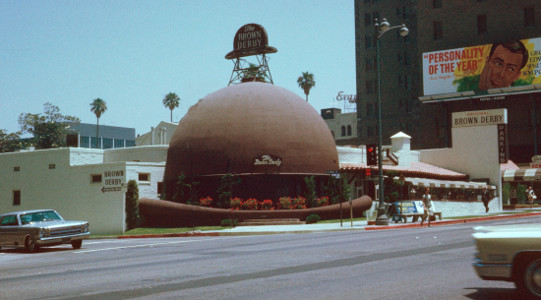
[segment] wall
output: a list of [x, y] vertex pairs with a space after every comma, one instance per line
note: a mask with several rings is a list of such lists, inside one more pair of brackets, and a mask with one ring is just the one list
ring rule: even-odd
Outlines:
[[[489, 126], [483, 126], [456, 128], [452, 128], [452, 148], [424, 150], [420, 150], [420, 156], [421, 162], [432, 164], [466, 174], [470, 174], [470, 180], [475, 179], [488, 178], [490, 184], [497, 186], [498, 195], [501, 195], [501, 181], [500, 166], [498, 158], [498, 145], [497, 141], [498, 135], [497, 125], [491, 125]], [[496, 201], [498, 210], [502, 209], [501, 198], [496, 198], [492, 202]], [[485, 208], [481, 207], [483, 213]]]

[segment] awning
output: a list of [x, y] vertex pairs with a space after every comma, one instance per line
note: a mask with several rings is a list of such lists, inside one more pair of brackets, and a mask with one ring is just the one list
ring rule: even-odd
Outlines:
[[[487, 189], [495, 189], [495, 186], [485, 184], [485, 183], [474, 182], [464, 181], [455, 181], [441, 180], [422, 178], [418, 178], [406, 177], [405, 181], [410, 183], [416, 186], [422, 187], [443, 188], [455, 188], [478, 189], [482, 189], [483, 187], [487, 187]], [[399, 180], [399, 177], [395, 177], [394, 180]]]
[[519, 181], [530, 181], [541, 180], [541, 169], [518, 169], [516, 170], [504, 170], [502, 175], [503, 179], [504, 182]]

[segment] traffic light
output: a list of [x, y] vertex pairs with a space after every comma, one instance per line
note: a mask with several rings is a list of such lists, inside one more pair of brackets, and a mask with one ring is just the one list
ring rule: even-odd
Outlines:
[[366, 145], [367, 161], [367, 165], [377, 165], [377, 160], [378, 162], [377, 155], [377, 146], [373, 144], [369, 144], [371, 145]]
[[372, 175], [371, 170], [372, 169], [368, 168], [366, 169], [365, 170], [365, 177], [371, 177]]

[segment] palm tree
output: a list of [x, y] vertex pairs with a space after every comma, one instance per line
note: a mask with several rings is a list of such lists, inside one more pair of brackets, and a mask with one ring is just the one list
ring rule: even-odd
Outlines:
[[308, 71], [301, 74], [303, 75], [299, 77], [297, 81], [299, 87], [303, 89], [306, 96], [306, 100], [308, 103], [308, 96], [311, 88], [315, 86], [314, 76], [311, 72], [310, 74]]
[[163, 100], [163, 105], [171, 110], [171, 122], [173, 122], [172, 115], [173, 109], [179, 106], [180, 99], [179, 96], [172, 92], [171, 92], [167, 94]]
[[91, 108], [91, 111], [94, 112], [97, 118], [97, 123], [96, 140], [96, 144], [98, 148], [101, 148], [99, 144], [99, 119], [103, 113], [107, 110], [106, 102], [99, 98], [97, 98], [93, 100], [94, 101], [90, 104]]

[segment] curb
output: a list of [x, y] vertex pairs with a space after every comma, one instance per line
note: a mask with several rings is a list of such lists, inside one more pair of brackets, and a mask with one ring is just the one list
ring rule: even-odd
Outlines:
[[[438, 226], [458, 224], [479, 222], [502, 219], [509, 219], [525, 217], [541, 216], [541, 213], [517, 213], [519, 214], [499, 215], [490, 216], [482, 217], [476, 217], [465, 219], [448, 220], [436, 221], [431, 222], [431, 226]], [[422, 225], [419, 223], [411, 223], [409, 224], [399, 225], [385, 226], [365, 227], [365, 230], [384, 230], [404, 228], [427, 227], [429, 225]]]

